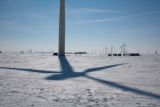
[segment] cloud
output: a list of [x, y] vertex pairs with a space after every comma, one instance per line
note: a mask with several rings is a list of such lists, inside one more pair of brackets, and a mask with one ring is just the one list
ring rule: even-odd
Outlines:
[[107, 18], [103, 19], [93, 20], [82, 21], [81, 23], [101, 23], [105, 22], [118, 21], [131, 18], [141, 16], [150, 15], [160, 13], [160, 11], [152, 11], [154, 12], [142, 13], [137, 14], [122, 16], [117, 17]]
[[85, 8], [78, 8], [76, 9], [67, 9], [67, 13], [68, 12], [71, 14], [88, 14], [93, 13], [91, 14], [96, 13], [116, 13], [120, 11], [109, 10], [101, 9]]
[[104, 13], [102, 12], [107, 13], [105, 12], [110, 13], [114, 13], [118, 11], [109, 10], [99, 9], [84, 8], [80, 8], [81, 11], [86, 12], [99, 13]]

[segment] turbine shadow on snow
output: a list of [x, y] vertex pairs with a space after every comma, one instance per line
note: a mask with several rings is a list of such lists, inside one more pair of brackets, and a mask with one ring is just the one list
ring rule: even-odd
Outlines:
[[0, 68], [1, 69], [17, 70], [24, 71], [34, 72], [41, 73], [57, 73], [59, 74], [55, 74], [45, 78], [47, 80], [66, 80], [64, 79], [74, 78], [82, 76], [95, 81], [103, 84], [109, 86], [120, 89], [124, 91], [126, 91], [141, 95], [150, 97], [158, 99], [160, 99], [160, 95], [158, 94], [156, 94], [149, 92], [141, 90], [127, 86], [114, 82], [100, 79], [86, 75], [88, 74], [86, 73], [98, 71], [100, 70], [112, 68], [118, 66], [123, 65], [125, 64], [118, 64], [106, 66], [93, 68], [88, 69], [83, 72], [74, 72], [73, 68], [72, 67], [68, 61], [65, 56], [59, 56], [59, 59], [61, 67], [61, 72], [50, 71], [40, 70], [29, 69], [17, 68], [1, 67]]
[[83, 72], [74, 72], [73, 68], [72, 67], [68, 61], [65, 56], [59, 56], [59, 59], [61, 67], [61, 74], [52, 75], [46, 78], [48, 80], [62, 80], [72, 78], [83, 76], [85, 76], [87, 73], [92, 72], [93, 72], [109, 68], [119, 66], [124, 64], [118, 64], [112, 65], [101, 67], [92, 68], [88, 69]]
[[12, 70], [25, 71], [29, 72], [42, 73], [61, 73], [59, 72], [52, 71], [44, 70], [38, 70], [32, 69], [20, 68], [6, 67], [0, 67], [0, 69], [5, 69]]
[[73, 78], [82, 76], [87, 78], [90, 79], [94, 80], [94, 81], [102, 83], [109, 86], [117, 88], [122, 90], [131, 92], [133, 93], [142, 95], [152, 97], [158, 99], [160, 99], [160, 95], [156, 94], [155, 94], [141, 90], [137, 89], [127, 86], [114, 82], [105, 80], [98, 79], [87, 75], [87, 73], [92, 72], [93, 72], [105, 69], [112, 68], [118, 66], [123, 65], [125, 64], [118, 64], [112, 65], [101, 67], [92, 68], [88, 69], [83, 72], [74, 72], [73, 68], [71, 66], [65, 56], [59, 56], [60, 63], [62, 71], [62, 74], [58, 74], [51, 76], [50, 76], [45, 79], [50, 80], [63, 80], [69, 78]]

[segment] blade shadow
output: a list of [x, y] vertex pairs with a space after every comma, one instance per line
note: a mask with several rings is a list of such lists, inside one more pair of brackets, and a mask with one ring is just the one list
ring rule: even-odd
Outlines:
[[124, 91], [128, 91], [133, 93], [146, 96], [158, 99], [160, 99], [160, 95], [159, 94], [155, 94], [150, 92], [145, 91], [134, 88], [128, 86], [122, 85], [118, 83], [110, 81], [98, 79], [87, 75], [85, 77], [89, 79], [91, 79], [98, 82], [112, 87], [120, 89]]
[[84, 71], [84, 73], [94, 72], [97, 71], [111, 68], [118, 66], [120, 66], [125, 64], [127, 63], [122, 63], [124, 64], [117, 64], [111, 65], [100, 67], [90, 68]]
[[12, 70], [25, 71], [29, 72], [42, 73], [61, 73], [59, 72], [52, 71], [44, 70], [40, 70], [30, 69], [20, 68], [6, 67], [0, 67], [0, 69], [5, 69]]

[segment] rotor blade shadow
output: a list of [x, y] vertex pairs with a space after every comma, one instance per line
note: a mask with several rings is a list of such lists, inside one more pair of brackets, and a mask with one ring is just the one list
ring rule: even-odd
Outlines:
[[117, 88], [122, 90], [131, 92], [137, 94], [150, 97], [158, 99], [160, 99], [160, 95], [159, 94], [155, 94], [150, 92], [145, 91], [134, 88], [128, 86], [122, 85], [118, 83], [105, 80], [98, 79], [87, 75], [84, 77], [91, 79], [100, 83], [102, 83], [106, 85], [110, 85], [109, 86]]
[[5, 69], [12, 70], [25, 71], [31, 72], [42, 73], [62, 73], [60, 72], [51, 71], [45, 70], [38, 70], [32, 69], [20, 68], [6, 67], [0, 67], [0, 69]]
[[111, 68], [122, 65], [127, 64], [125, 63], [121, 64], [117, 64], [111, 65], [100, 67], [90, 68], [84, 71], [84, 73], [94, 72], [97, 71]]

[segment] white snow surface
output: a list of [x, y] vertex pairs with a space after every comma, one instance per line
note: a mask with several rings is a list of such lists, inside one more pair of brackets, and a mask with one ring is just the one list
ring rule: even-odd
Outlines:
[[0, 55], [0, 107], [65, 107], [160, 107], [160, 55], [144, 55], [137, 57], [111, 57], [87, 55], [75, 56], [77, 55], [68, 55], [64, 57], [53, 56], [49, 54], [18, 54], [4, 53]]

